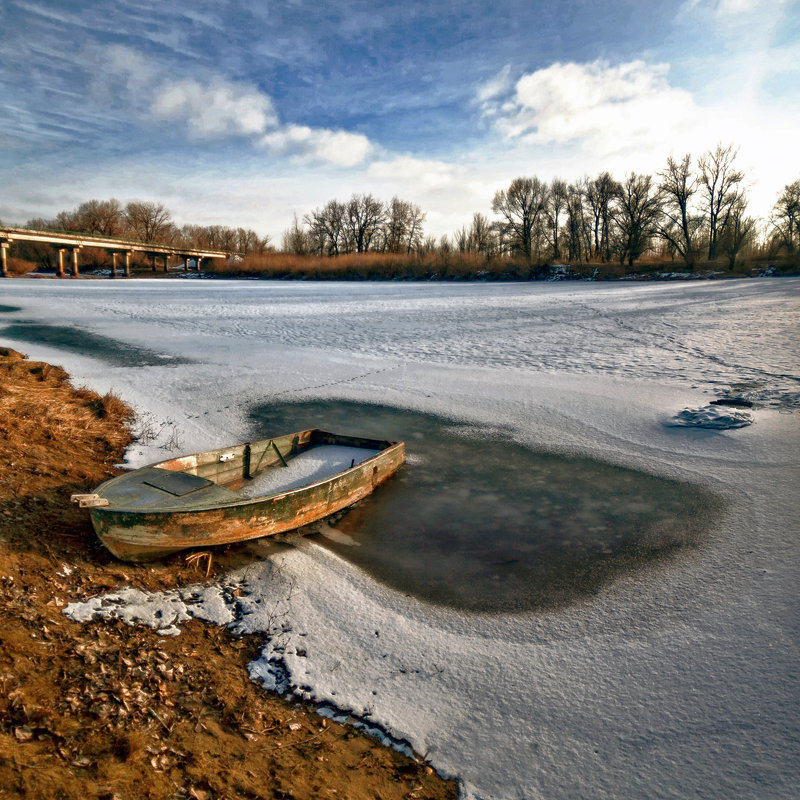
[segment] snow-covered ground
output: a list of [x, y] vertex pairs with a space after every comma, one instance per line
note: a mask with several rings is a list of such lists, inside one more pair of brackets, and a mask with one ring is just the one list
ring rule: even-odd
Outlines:
[[[280, 631], [251, 672], [274, 686], [285, 678], [268, 663], [279, 655], [297, 691], [372, 720], [428, 757], [441, 772], [459, 777], [469, 798], [794, 797], [800, 782], [798, 692], [798, 571], [800, 412], [800, 279], [629, 284], [471, 285], [145, 281], [118, 282], [5, 280], [0, 285], [0, 342], [66, 367], [76, 383], [116, 392], [148, 414], [155, 441], [134, 446], [128, 457], [134, 467], [166, 457], [161, 445], [188, 453], [245, 440], [253, 433], [253, 406], [322, 399], [373, 402], [441, 417], [484, 430], [502, 430], [524, 446], [589, 457], [701, 485], [723, 499], [724, 508], [700, 547], [622, 575], [597, 593], [558, 610], [492, 615], [433, 606], [378, 582], [311, 538], [277, 550], [214, 587], [154, 598], [126, 595], [127, 604], [108, 599], [95, 605], [133, 617], [160, 602], [164, 627], [193, 614], [245, 631]], [[710, 401], [730, 395], [756, 404], [731, 416], [747, 427], [695, 427], [691, 422], [722, 418]]]

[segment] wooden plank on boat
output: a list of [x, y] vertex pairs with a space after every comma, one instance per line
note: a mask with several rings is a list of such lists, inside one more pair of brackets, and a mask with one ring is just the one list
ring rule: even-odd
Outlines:
[[165, 470], [159, 474], [151, 475], [144, 483], [168, 493], [177, 497], [182, 497], [198, 490], [204, 488], [214, 485], [213, 481], [187, 473], [167, 471]]

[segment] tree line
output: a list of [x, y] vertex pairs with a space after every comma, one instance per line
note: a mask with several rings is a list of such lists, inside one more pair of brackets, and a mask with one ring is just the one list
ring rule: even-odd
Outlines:
[[424, 215], [418, 207], [395, 197], [386, 204], [368, 194], [355, 195], [347, 202], [332, 200], [295, 223], [282, 237], [282, 251], [293, 254], [338, 255], [371, 251], [394, 253], [479, 253], [487, 259], [516, 258], [534, 265], [565, 260], [573, 264], [617, 261], [632, 267], [646, 253], [680, 261], [691, 271], [702, 260], [714, 263], [723, 258], [732, 270], [740, 253], [755, 245], [761, 232], [768, 252], [793, 254], [800, 249], [800, 180], [786, 186], [776, 202], [764, 232], [749, 211], [745, 174], [736, 164], [736, 148], [719, 145], [697, 159], [669, 157], [663, 169], [655, 175], [630, 173], [620, 182], [606, 172], [570, 183], [558, 178], [548, 182], [535, 177], [516, 177], [507, 188], [496, 191], [491, 204], [494, 220], [477, 211], [470, 224], [438, 240], [423, 235]]
[[244, 256], [261, 254], [270, 249], [270, 236], [260, 237], [255, 231], [239, 227], [234, 228], [220, 225], [176, 225], [169, 210], [161, 203], [145, 201], [132, 201], [123, 206], [116, 198], [105, 200], [91, 200], [83, 203], [71, 211], [61, 211], [52, 219], [35, 218], [28, 221], [26, 227], [36, 229], [92, 234], [188, 248], [219, 250]]
[[[159, 202], [132, 201], [123, 206], [117, 199], [91, 200], [53, 218], [28, 220], [27, 227], [78, 232], [180, 246], [221, 250], [243, 257], [247, 271], [283, 275], [280, 260], [293, 264], [286, 274], [334, 275], [336, 271], [320, 265], [301, 267], [297, 259], [338, 257], [342, 268], [363, 276], [358, 263], [350, 260], [345, 268], [342, 256], [363, 258], [372, 253], [376, 271], [391, 269], [410, 276], [470, 276], [487, 269], [491, 275], [536, 276], [538, 266], [568, 262], [570, 266], [616, 264], [633, 268], [645, 255], [654, 261], [678, 261], [689, 271], [703, 262], [715, 265], [725, 262], [732, 271], [744, 252], [773, 258], [784, 256], [786, 263], [795, 265], [800, 251], [800, 179], [786, 185], [779, 194], [768, 220], [758, 220], [748, 212], [747, 182], [733, 145], [719, 145], [695, 160], [689, 155], [668, 158], [662, 170], [652, 175], [630, 172], [620, 181], [607, 172], [570, 182], [558, 178], [546, 181], [535, 176], [514, 178], [506, 188], [496, 191], [490, 205], [493, 218], [476, 211], [470, 224], [439, 238], [424, 234], [426, 215], [419, 206], [397, 196], [385, 202], [369, 194], [355, 194], [346, 202], [334, 199], [304, 215], [283, 232], [278, 253], [267, 236], [261, 237], [253, 230], [216, 225], [176, 225], [169, 211]], [[236, 270], [238, 261], [215, 269]], [[44, 251], [35, 260], [48, 261]]]

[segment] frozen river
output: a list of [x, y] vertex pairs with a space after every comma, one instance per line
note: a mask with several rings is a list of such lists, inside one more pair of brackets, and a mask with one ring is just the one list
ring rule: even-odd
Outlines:
[[[127, 459], [135, 466], [165, 458], [165, 448], [191, 453], [318, 422], [406, 439], [410, 460], [399, 480], [325, 534], [259, 550], [253, 564], [224, 578], [222, 588], [149, 598], [127, 595], [115, 613], [144, 615], [157, 602], [166, 612], [161, 625], [175, 627], [190, 614], [273, 636], [252, 675], [373, 721], [461, 782], [465, 798], [794, 797], [800, 780], [797, 604], [800, 453], [800, 279], [753, 281], [628, 284], [425, 284], [4, 280], [0, 286], [0, 343], [65, 366], [77, 384], [115, 391], [142, 411], [158, 439], [132, 448]], [[720, 430], [671, 425], [683, 409], [721, 412], [710, 401], [732, 395], [754, 402], [746, 427]]]

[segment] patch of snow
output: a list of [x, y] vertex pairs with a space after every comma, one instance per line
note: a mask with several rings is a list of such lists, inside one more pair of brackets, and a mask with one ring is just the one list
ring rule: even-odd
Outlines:
[[252, 498], [290, 490], [321, 481], [362, 462], [375, 455], [380, 451], [363, 448], [333, 445], [316, 446], [291, 458], [287, 458], [287, 466], [280, 465], [268, 468], [243, 485], [239, 493], [246, 498]]
[[180, 631], [178, 625], [191, 618], [178, 592], [149, 593], [133, 588], [127, 588], [119, 591], [92, 598], [84, 602], [69, 603], [62, 612], [73, 621], [85, 623], [93, 620], [110, 619], [114, 618], [119, 619], [131, 625], [139, 624], [152, 628], [162, 635], [177, 635]]

